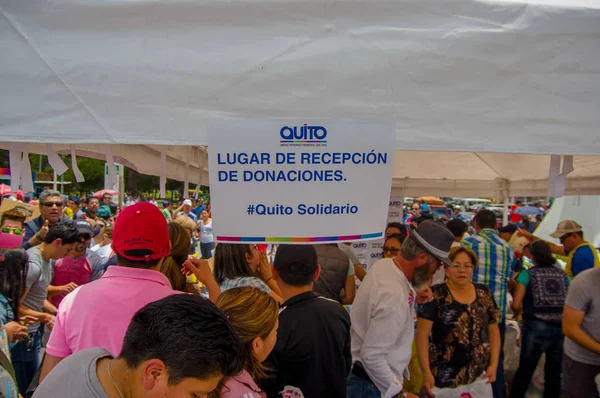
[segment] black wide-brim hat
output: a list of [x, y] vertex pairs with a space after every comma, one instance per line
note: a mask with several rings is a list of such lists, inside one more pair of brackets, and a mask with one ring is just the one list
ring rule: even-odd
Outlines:
[[454, 236], [446, 226], [436, 221], [426, 220], [419, 225], [416, 229], [412, 229], [410, 235], [412, 237], [416, 240], [418, 245], [429, 254], [433, 256], [440, 261], [447, 265], [452, 265], [452, 262], [449, 258], [449, 253], [454, 241]]

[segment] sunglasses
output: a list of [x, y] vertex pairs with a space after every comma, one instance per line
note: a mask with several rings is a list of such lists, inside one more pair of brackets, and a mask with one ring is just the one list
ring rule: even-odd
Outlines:
[[1, 230], [3, 233], [7, 233], [17, 235], [22, 235], [23, 231], [21, 228], [11, 227], [2, 227]]
[[419, 208], [415, 207], [411, 209], [414, 211], [420, 210], [420, 208]]
[[383, 253], [389, 252], [393, 254], [394, 254], [400, 251], [400, 248], [397, 248], [384, 246], [382, 249], [383, 249]]
[[574, 234], [571, 233], [568, 233], [564, 235], [559, 238], [560, 242], [563, 242]]
[[92, 235], [88, 233], [81, 233], [80, 236], [81, 236], [83, 240], [90, 240], [92, 237]]
[[62, 207], [64, 203], [62, 202], [56, 202], [48, 201], [50, 202], [45, 202], [41, 203], [42, 206], [50, 208], [54, 206], [58, 207]]

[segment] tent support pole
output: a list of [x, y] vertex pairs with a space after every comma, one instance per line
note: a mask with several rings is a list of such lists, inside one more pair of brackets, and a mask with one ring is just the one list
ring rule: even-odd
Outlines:
[[503, 206], [504, 204], [503, 213], [503, 225], [506, 225], [508, 222], [508, 217], [509, 201], [509, 197], [504, 197], [504, 201]]

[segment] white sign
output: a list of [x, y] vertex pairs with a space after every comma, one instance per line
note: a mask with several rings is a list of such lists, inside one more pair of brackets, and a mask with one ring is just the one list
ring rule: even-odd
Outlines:
[[[108, 163], [106, 161], [105, 164], [104, 186], [104, 190], [105, 189], [117, 191], [122, 193], [124, 186], [124, 179], [123, 166], [120, 164], [114, 162], [115, 166], [117, 178], [117, 182], [113, 185], [110, 184], [109, 179]], [[119, 198], [115, 194], [112, 199]]]
[[[116, 175], [119, 176], [121, 175], [121, 169], [122, 165], [115, 163]], [[105, 176], [108, 176], [109, 174], [108, 167], [108, 163], [105, 163]]]
[[259, 121], [220, 121], [209, 124], [209, 164], [212, 211], [215, 222], [214, 230], [218, 242], [271, 242], [318, 243], [382, 238], [387, 218], [394, 160], [395, 130], [393, 123], [370, 122], [306, 121], [277, 120]]

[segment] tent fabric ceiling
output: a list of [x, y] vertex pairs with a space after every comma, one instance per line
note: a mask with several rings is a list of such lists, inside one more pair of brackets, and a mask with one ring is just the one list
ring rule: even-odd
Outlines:
[[[548, 176], [551, 156], [543, 155], [503, 154], [499, 153], [431, 152], [396, 151], [393, 178], [393, 195], [398, 196], [413, 196], [430, 194], [444, 196], [482, 196], [499, 198], [514, 196], [546, 196], [548, 191]], [[574, 156], [574, 171], [568, 175], [567, 195], [600, 195], [600, 156]]]
[[[207, 151], [205, 147], [175, 147], [152, 145], [112, 145], [112, 152], [114, 160], [141, 173], [160, 176], [160, 152], [167, 153], [166, 177], [181, 181], [187, 180], [193, 184], [208, 185], [208, 162]], [[103, 145], [75, 144], [77, 156], [82, 156], [105, 160], [105, 156]], [[32, 144], [26, 144], [26, 150], [30, 153], [47, 154], [47, 148], [45, 144]], [[70, 146], [62, 144], [53, 144], [52, 148], [59, 154], [70, 154]], [[0, 142], [0, 148], [9, 149], [10, 145]], [[186, 169], [185, 159], [190, 159], [189, 165]]]
[[599, 174], [600, 78], [600, 5], [596, 0], [507, 0], [485, 1], [469, 0], [343, 1], [307, 0], [223, 2], [204, 0], [158, 0], [90, 2], [81, 0], [0, 0], [0, 48], [5, 56], [0, 64], [0, 139], [5, 147], [9, 142], [138, 145], [142, 145], [134, 164], [140, 171], [155, 175], [160, 167], [153, 146], [169, 146], [169, 177], [183, 180], [187, 174], [180, 160], [189, 154], [189, 147], [206, 145], [209, 119], [276, 118], [395, 120], [397, 144], [394, 191], [441, 194], [430, 189], [487, 193], [543, 192], [548, 173], [549, 155], [579, 155], [566, 191], [595, 192]]

